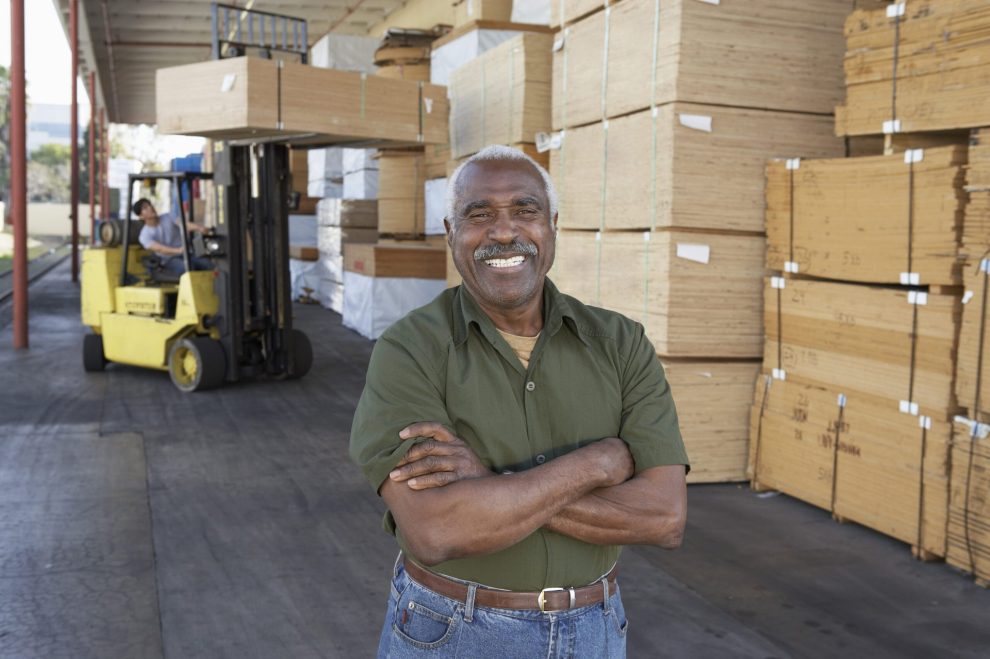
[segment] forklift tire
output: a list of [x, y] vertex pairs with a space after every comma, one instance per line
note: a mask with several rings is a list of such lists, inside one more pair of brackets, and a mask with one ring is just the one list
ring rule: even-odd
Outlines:
[[298, 379], [303, 377], [310, 371], [313, 361], [313, 352], [310, 340], [303, 332], [297, 329], [292, 329], [291, 331], [293, 366], [293, 372], [288, 375], [292, 379]]
[[103, 340], [101, 335], [93, 334], [88, 334], [84, 336], [83, 351], [83, 362], [84, 370], [88, 372], [98, 372], [104, 370], [107, 361], [104, 354], [103, 347]]
[[226, 357], [222, 346], [218, 341], [204, 337], [193, 337], [175, 342], [169, 354], [168, 363], [169, 374], [174, 385], [183, 392], [201, 391], [215, 388], [223, 383], [226, 373]]

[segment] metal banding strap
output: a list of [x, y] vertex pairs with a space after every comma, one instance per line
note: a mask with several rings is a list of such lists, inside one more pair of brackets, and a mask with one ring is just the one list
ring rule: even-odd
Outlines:
[[595, 302], [597, 306], [601, 306], [601, 267], [602, 241], [603, 237], [601, 231], [597, 231], [595, 235], [596, 250], [595, 269]]
[[782, 277], [771, 277], [771, 285], [776, 291], [777, 341], [777, 368], [773, 369], [773, 377], [776, 379], [786, 379], [786, 372], [783, 366], [782, 359], [782, 347], [783, 343], [782, 326], [782, 291], [786, 285], [786, 280]]
[[487, 133], [486, 118], [487, 103], [486, 60], [482, 58], [480, 75], [481, 79], [481, 88], [482, 92], [481, 101], [480, 124], [481, 128], [482, 148], [486, 143], [486, 135]]
[[603, 134], [603, 150], [601, 180], [601, 190], [599, 226], [599, 230], [605, 230], [606, 208], [607, 203], [608, 141], [607, 97], [610, 26], [611, 7], [606, 7], [604, 18], [605, 22], [604, 31], [601, 93], [600, 97]]
[[[900, 132], [900, 123], [897, 117], [897, 84], [899, 57], [899, 49], [901, 18], [905, 12], [905, 3], [901, 2], [887, 6], [887, 17], [894, 17], [894, 34], [892, 74], [891, 105], [891, 119], [885, 126], [885, 133], [895, 133]], [[889, 125], [890, 131], [886, 130]]]
[[360, 75], [360, 117], [363, 121], [365, 119], [366, 97], [366, 84], [367, 74], [363, 71]]
[[930, 417], [922, 415], [919, 419], [919, 426], [921, 429], [921, 439], [919, 465], [919, 493], [918, 504], [917, 537], [916, 543], [917, 549], [917, 558], [920, 560], [923, 556], [923, 541], [925, 497], [925, 464], [927, 445], [927, 432], [931, 427], [932, 423]]
[[643, 290], [643, 317], [642, 324], [647, 328], [649, 308], [649, 293], [650, 271], [650, 252], [651, 232], [646, 230], [643, 234], [643, 266], [644, 274], [643, 279], [644, 283]]
[[656, 105], [657, 89], [657, 70], [660, 35], [660, 0], [654, 0], [654, 9], [653, 42], [651, 76], [651, 90], [650, 103], [652, 128], [651, 151], [651, 214], [650, 229], [655, 231], [657, 223], [657, 213], [658, 209], [657, 198], [657, 132], [658, 110]]
[[839, 448], [841, 437], [841, 433], [844, 423], [844, 410], [847, 401], [845, 394], [840, 393], [837, 398], [838, 412], [838, 416], [834, 426], [835, 430], [831, 479], [830, 512], [835, 513], [835, 506], [837, 495], [837, 469]]

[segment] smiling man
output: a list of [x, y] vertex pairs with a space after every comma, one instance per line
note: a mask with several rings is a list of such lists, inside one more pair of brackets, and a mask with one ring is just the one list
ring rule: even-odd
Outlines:
[[624, 657], [626, 620], [615, 575], [622, 544], [647, 544], [673, 549], [680, 545], [686, 518], [685, 454], [668, 385], [654, 349], [638, 323], [561, 294], [546, 276], [554, 260], [558, 199], [547, 171], [517, 149], [492, 145], [468, 160], [449, 178], [446, 235], [463, 282], [388, 328], [375, 347], [351, 433], [351, 455], [388, 507], [384, 523], [400, 545], [378, 657]]

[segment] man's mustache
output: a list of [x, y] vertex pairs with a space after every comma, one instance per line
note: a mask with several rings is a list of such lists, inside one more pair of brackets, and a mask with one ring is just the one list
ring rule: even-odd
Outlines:
[[526, 255], [535, 257], [538, 253], [537, 247], [532, 243], [521, 243], [515, 241], [509, 244], [504, 244], [498, 243], [477, 249], [474, 253], [474, 260], [487, 260], [507, 255]]

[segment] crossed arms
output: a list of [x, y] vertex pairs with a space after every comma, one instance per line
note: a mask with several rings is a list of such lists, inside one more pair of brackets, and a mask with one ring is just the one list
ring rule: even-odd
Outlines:
[[685, 466], [675, 465], [648, 468], [635, 475], [632, 455], [621, 438], [604, 438], [530, 470], [509, 474], [495, 474], [484, 465], [465, 442], [440, 423], [424, 421], [401, 430], [400, 439], [429, 438], [411, 448], [379, 489], [413, 554], [428, 566], [452, 559], [493, 553], [515, 544], [541, 527], [594, 544], [650, 544], [672, 549], [680, 546], [686, 520]]

